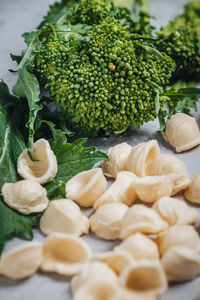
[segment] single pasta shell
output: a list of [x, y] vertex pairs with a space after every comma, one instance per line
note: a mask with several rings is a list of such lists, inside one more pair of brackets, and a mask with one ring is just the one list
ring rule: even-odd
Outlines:
[[161, 218], [169, 224], [169, 226], [176, 225], [187, 225], [194, 224], [198, 218], [198, 214], [197, 210], [186, 205], [184, 201], [169, 197], [164, 197], [155, 202], [152, 207], [161, 217]]
[[92, 169], [88, 171], [84, 171], [80, 173], [79, 173], [70, 179], [66, 184], [66, 198], [73, 200], [83, 207], [88, 207], [93, 206], [94, 202], [105, 192], [107, 187], [107, 183], [101, 168], [95, 168], [97, 169]]
[[141, 295], [136, 292], [132, 292], [132, 291], [125, 289], [127, 288], [120, 287], [122, 288], [119, 288], [118, 294], [110, 299], [111, 300], [156, 300], [157, 298], [157, 296], [151, 295]]
[[100, 196], [100, 197], [94, 204], [94, 208], [97, 209], [101, 206], [108, 203], [123, 203], [129, 206], [131, 206], [135, 201], [137, 197], [135, 189], [132, 183], [134, 180], [136, 176], [132, 173], [131, 172], [123, 171], [124, 172], [119, 172], [117, 175], [116, 181], [106, 190], [104, 194]]
[[156, 211], [143, 205], [139, 204], [135, 204], [130, 208], [128, 210], [123, 217], [121, 224], [120, 238], [125, 239], [131, 235], [137, 232], [148, 234], [155, 234], [160, 232], [164, 230], [168, 227], [168, 224], [160, 218]]
[[200, 256], [195, 249], [193, 249], [187, 246], [176, 246], [178, 247], [173, 247], [168, 250], [162, 257], [161, 262], [168, 279], [171, 282], [179, 282], [193, 279], [194, 278], [200, 274]]
[[61, 275], [72, 276], [80, 272], [84, 264], [90, 260], [92, 256], [91, 250], [88, 245], [84, 241], [79, 238], [69, 234], [53, 233], [47, 237], [43, 245], [43, 259], [41, 263], [40, 267], [43, 271], [52, 272], [56, 272]]
[[178, 113], [174, 115], [168, 120], [167, 119], [165, 131], [163, 134], [164, 139], [171, 144], [171, 146], [175, 148], [176, 152], [182, 152], [191, 149], [196, 146], [200, 144], [200, 133], [199, 128], [196, 122], [195, 118], [194, 118], [183, 113]]
[[39, 267], [42, 260], [42, 246], [40, 243], [36, 242], [30, 242], [26, 244], [23, 244], [14, 248], [10, 251], [2, 256], [0, 262], [0, 274], [4, 275], [5, 276], [14, 280], [19, 280], [23, 279], [32, 275], [36, 272]]
[[89, 222], [88, 218], [84, 216], [81, 212], [80, 207], [76, 203], [71, 200], [67, 199], [58, 199], [60, 200], [51, 201], [48, 206], [44, 213], [40, 219], [40, 228], [42, 232], [46, 235], [48, 235], [54, 232], [57, 232], [69, 234], [73, 234], [79, 236], [85, 233], [88, 233], [89, 227]]
[[26, 215], [38, 212], [41, 212], [47, 208], [49, 200], [48, 201], [46, 189], [41, 186], [40, 184], [33, 180], [27, 180], [29, 179], [25, 180], [22, 180], [15, 183], [5, 183], [2, 188], [1, 193], [2, 191], [3, 198], [6, 204], [16, 210], [23, 214], [27, 214]]
[[119, 237], [121, 226], [122, 219], [125, 214], [128, 210], [128, 206], [124, 204], [120, 203], [109, 203], [104, 205], [97, 209], [95, 213], [90, 217], [90, 227], [93, 233], [94, 231], [97, 236], [98, 236], [104, 239], [116, 239]]
[[185, 198], [189, 201], [195, 203], [200, 204], [200, 174], [197, 175], [193, 178], [191, 183], [187, 189], [186, 188], [185, 194]]
[[127, 159], [126, 164], [126, 168], [127, 170], [132, 172], [139, 177], [143, 177], [147, 175], [149, 167], [154, 159], [160, 154], [158, 143], [156, 140], [151, 140], [147, 142], [139, 144], [133, 148], [132, 149]]
[[55, 176], [57, 172], [57, 161], [56, 157], [51, 149], [48, 141], [44, 139], [41, 139], [34, 143], [33, 148], [34, 146], [34, 154], [37, 161], [32, 161], [29, 157], [27, 149], [24, 150], [21, 154], [18, 159], [17, 166], [17, 170], [20, 175], [25, 179], [30, 179], [35, 181], [41, 184], [43, 184], [52, 180]]

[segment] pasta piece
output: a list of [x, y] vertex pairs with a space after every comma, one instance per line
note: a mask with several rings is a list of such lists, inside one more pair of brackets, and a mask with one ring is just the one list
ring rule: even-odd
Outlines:
[[160, 218], [156, 211], [152, 209], [140, 204], [137, 204], [128, 209], [128, 210], [123, 217], [121, 224], [120, 238], [125, 239], [131, 235], [137, 232], [139, 232], [147, 234], [153, 234], [158, 233], [164, 230], [168, 227], [168, 224]]
[[109, 160], [104, 160], [101, 165], [105, 176], [115, 178], [117, 177], [117, 173], [126, 170], [126, 162], [130, 152], [132, 149], [132, 147], [125, 142], [110, 148], [109, 147], [108, 154]]
[[191, 182], [188, 173], [187, 169], [184, 163], [178, 158], [169, 154], [163, 154], [156, 156], [156, 157], [152, 162], [151, 166], [149, 167], [149, 171], [148, 175], [152, 176], [159, 175], [167, 175], [172, 173], [177, 175], [177, 177], [174, 183], [172, 194], [173, 195], [174, 195], [180, 191], [185, 189], [190, 183]]
[[178, 247], [173, 247], [168, 250], [163, 256], [161, 260], [164, 269], [168, 279], [171, 282], [178, 282], [183, 281], [190, 280], [194, 278], [200, 274], [200, 256], [195, 249], [193, 249], [187, 246], [176, 246]]
[[66, 198], [73, 200], [83, 207], [88, 207], [93, 206], [94, 202], [104, 193], [107, 187], [107, 183], [101, 168], [95, 168], [97, 169], [92, 169], [88, 171], [84, 171], [76, 175], [67, 182], [65, 187], [66, 191]]
[[32, 161], [29, 157], [27, 149], [24, 150], [21, 154], [18, 159], [17, 166], [17, 170], [20, 175], [25, 179], [30, 179], [35, 181], [41, 184], [43, 184], [52, 180], [55, 176], [57, 172], [57, 161], [56, 157], [51, 149], [48, 141], [44, 139], [41, 139], [34, 143], [34, 154], [37, 161]]
[[57, 232], [69, 234], [75, 234], [77, 237], [85, 233], [87, 234], [89, 229], [89, 222], [88, 218], [83, 215], [79, 207], [76, 203], [71, 200], [65, 199], [61, 199], [50, 202], [48, 207], [40, 219], [40, 228], [42, 232], [46, 235], [48, 235], [54, 232]]
[[128, 157], [126, 164], [126, 169], [134, 173], [139, 177], [143, 177], [147, 175], [149, 171], [149, 167], [154, 159], [160, 154], [160, 152], [158, 144], [156, 140], [151, 140], [147, 142], [139, 144], [133, 148], [132, 149]]
[[175, 225], [170, 227], [158, 235], [156, 241], [161, 255], [165, 254], [171, 247], [180, 246], [187, 246], [198, 251], [200, 251], [200, 239], [198, 234], [195, 230], [193, 226], [189, 225]]
[[125, 252], [129, 254], [134, 260], [138, 260], [145, 259], [154, 260], [159, 259], [159, 252], [156, 243], [146, 236], [140, 233], [136, 233], [130, 236], [119, 245], [114, 248], [114, 251], [119, 252]]
[[117, 179], [94, 204], [94, 208], [96, 209], [105, 204], [110, 203], [123, 203], [129, 206], [131, 206], [135, 201], [137, 197], [134, 186], [133, 187], [132, 183], [136, 176], [132, 173], [131, 172], [123, 171], [124, 172], [119, 172], [117, 175]]
[[174, 115], [166, 122], [166, 126], [165, 131], [163, 134], [164, 139], [171, 144], [171, 146], [175, 148], [176, 152], [182, 152], [191, 149], [196, 146], [200, 144], [200, 132], [197, 124], [195, 119], [190, 116], [183, 113], [178, 113]]
[[120, 203], [109, 203], [100, 207], [90, 218], [90, 227], [93, 233], [94, 231], [97, 236], [98, 236], [104, 239], [117, 239], [119, 236], [120, 231], [121, 227], [121, 222], [123, 217], [127, 211], [128, 210], [128, 206], [124, 204]]
[[40, 184], [33, 180], [22, 180], [15, 183], [5, 183], [3, 186], [1, 191], [5, 202], [7, 205], [13, 208], [21, 213], [26, 215], [38, 212], [41, 212], [46, 209], [48, 205], [48, 201], [46, 189], [41, 186]]
[[136, 293], [126, 289], [127, 288], [120, 288], [116, 296], [113, 297], [109, 300], [156, 300], [157, 298], [157, 297], [153, 295], [148, 295], [150, 294], [143, 296], [145, 295], [139, 295], [136, 291]]
[[167, 222], [169, 226], [174, 225], [187, 225], [194, 224], [198, 218], [198, 214], [197, 210], [186, 205], [184, 201], [173, 198], [168, 197], [164, 197], [160, 199], [151, 207], [156, 210], [163, 220]]
[[4, 275], [5, 276], [14, 280], [19, 280], [23, 279], [32, 275], [36, 272], [39, 267], [42, 260], [42, 246], [40, 243], [36, 242], [30, 242], [27, 244], [23, 244], [14, 248], [10, 251], [2, 256], [0, 262], [0, 274]]
[[43, 247], [43, 259], [41, 263], [40, 268], [44, 271], [52, 272], [56, 272], [62, 275], [72, 276], [80, 272], [86, 262], [87, 262], [91, 259], [92, 255], [91, 251], [88, 245], [84, 241], [77, 237], [68, 234], [54, 233], [49, 235], [45, 241]]
[[187, 189], [186, 188], [185, 194], [185, 198], [189, 201], [195, 203], [200, 204], [200, 174], [197, 175], [193, 178], [191, 183]]

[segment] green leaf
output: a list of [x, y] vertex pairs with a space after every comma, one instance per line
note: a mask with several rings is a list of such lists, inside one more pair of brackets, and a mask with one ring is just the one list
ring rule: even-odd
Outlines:
[[191, 97], [195, 96], [196, 97], [200, 97], [200, 88], [182, 88], [178, 90], [172, 89], [163, 93], [162, 95], [167, 96], [174, 97], [172, 96], [187, 97]]
[[53, 180], [53, 181], [49, 183], [44, 186], [46, 188], [47, 194], [49, 200], [61, 199], [66, 197], [65, 187], [65, 183], [63, 181], [59, 180]]

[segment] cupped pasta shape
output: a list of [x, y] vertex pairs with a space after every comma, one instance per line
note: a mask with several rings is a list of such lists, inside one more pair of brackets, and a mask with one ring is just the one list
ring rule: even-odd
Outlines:
[[170, 248], [177, 246], [187, 246], [193, 249], [196, 249], [200, 254], [200, 238], [197, 232], [192, 225], [175, 225], [168, 228], [157, 236], [156, 240], [161, 256], [165, 254]]
[[196, 221], [198, 217], [198, 213], [196, 209], [192, 208], [189, 207], [184, 201], [169, 197], [163, 197], [153, 204], [152, 208], [157, 211], [161, 218], [169, 224], [169, 226], [176, 225], [187, 225], [194, 224]]
[[41, 212], [47, 208], [49, 200], [48, 201], [46, 189], [41, 186], [40, 184], [33, 180], [27, 180], [29, 179], [25, 180], [22, 180], [15, 183], [5, 183], [2, 188], [1, 192], [3, 196], [3, 198], [6, 204], [16, 210], [23, 214], [27, 214], [26, 215], [38, 212]]
[[200, 255], [196, 250], [191, 248], [187, 246], [176, 246], [178, 247], [173, 247], [168, 250], [162, 257], [161, 262], [168, 279], [171, 282], [179, 282], [193, 279], [194, 278], [200, 274]]
[[141, 260], [139, 261], [133, 261], [131, 265], [127, 266], [124, 270], [120, 275], [120, 280], [121, 284], [129, 290], [139, 295], [148, 297], [149, 296], [158, 296], [165, 292], [167, 288], [167, 280], [163, 269], [161, 263], [157, 260], [153, 261], [149, 260]]
[[37, 161], [32, 161], [29, 156], [26, 148], [20, 155], [18, 159], [17, 166], [17, 170], [20, 175], [25, 179], [30, 179], [35, 181], [41, 184], [43, 184], [52, 180], [55, 176], [57, 172], [57, 161], [56, 157], [51, 149], [48, 141], [44, 139], [39, 139], [41, 140], [36, 141], [33, 146], [34, 150], [34, 154]]
[[163, 134], [164, 139], [171, 144], [172, 147], [175, 148], [176, 152], [182, 152], [190, 149], [200, 144], [200, 133], [199, 128], [196, 122], [195, 118], [183, 113], [178, 113], [174, 115], [168, 120], [167, 119], [165, 131]]
[[40, 267], [43, 271], [52, 272], [56, 272], [61, 275], [72, 276], [80, 272], [85, 263], [91, 259], [92, 255], [91, 251], [88, 245], [84, 241], [79, 238], [69, 234], [53, 233], [47, 237], [43, 245], [43, 259], [41, 263]]
[[156, 211], [152, 209], [141, 204], [136, 204], [129, 208], [128, 210], [123, 217], [121, 224], [120, 238], [125, 239], [131, 235], [137, 232], [143, 233], [146, 234], [155, 234], [160, 232], [164, 230], [168, 227], [168, 224], [164, 221], [161, 218]]
[[40, 243], [36, 242], [30, 242], [26, 244], [23, 244], [14, 248], [10, 251], [2, 256], [0, 260], [0, 274], [5, 276], [14, 280], [20, 280], [30, 276], [34, 274], [38, 269], [42, 260], [42, 256], [43, 254], [42, 250], [42, 246]]
[[114, 147], [109, 148], [108, 153], [109, 160], [104, 160], [101, 165], [102, 168], [105, 175], [105, 176], [115, 178], [117, 177], [117, 173], [126, 170], [126, 162], [132, 148], [130, 145], [125, 142], [123, 142], [123, 143], [115, 145]]
[[158, 297], [150, 294], [146, 295], [141, 295], [139, 294], [126, 289], [126, 288], [121, 287], [118, 291], [117, 295], [116, 295], [109, 300], [156, 300], [157, 298]]
[[148, 176], [163, 175], [167, 175], [172, 173], [177, 175], [177, 178], [175, 179], [173, 188], [172, 195], [174, 195], [180, 191], [185, 189], [190, 183], [191, 181], [188, 173], [187, 168], [183, 162], [178, 158], [172, 155], [168, 154], [161, 154], [156, 156], [151, 165], [149, 168]]
[[148, 175], [149, 171], [148, 172], [149, 167], [154, 159], [160, 154], [158, 143], [156, 140], [151, 140], [147, 142], [136, 145], [138, 146], [133, 147], [128, 157], [126, 164], [126, 168], [127, 170], [132, 172], [139, 177], [143, 177]]
[[60, 200], [51, 201], [48, 206], [44, 213], [40, 219], [40, 228], [42, 232], [46, 235], [48, 235], [54, 232], [57, 232], [69, 234], [73, 234], [79, 236], [85, 233], [88, 233], [89, 227], [89, 222], [88, 218], [84, 216], [81, 212], [80, 208], [74, 201], [67, 199], [58, 199]]
[[189, 201], [195, 203], [200, 204], [200, 174], [196, 175], [192, 180], [192, 181], [189, 186], [185, 191], [185, 198]]
[[139, 233], [134, 233], [136, 234], [131, 235], [118, 246], [117, 245], [114, 249], [115, 252], [124, 252], [129, 254], [134, 260], [138, 260], [145, 259], [154, 260], [159, 259], [159, 253], [157, 245], [155, 242], [143, 234]]
[[94, 204], [94, 208], [96, 209], [105, 204], [110, 203], [123, 203], [129, 206], [131, 206], [135, 201], [137, 197], [135, 190], [135, 188], [132, 184], [136, 176], [133, 173], [125, 171], [124, 171], [117, 173], [117, 177], [114, 183], [106, 190], [104, 194], [100, 196], [100, 197]]
[[119, 238], [119, 236], [121, 228], [121, 224], [123, 216], [124, 216], [128, 209], [128, 206], [124, 204], [120, 203], [108, 203], [98, 208], [95, 213], [91, 216], [89, 220], [90, 222], [90, 227], [92, 232], [95, 232], [96, 235], [104, 239], [115, 239]]
[[105, 192], [107, 187], [107, 183], [101, 168], [95, 168], [97, 169], [92, 169], [88, 171], [84, 171], [79, 173], [73, 177], [67, 182], [65, 187], [66, 191], [66, 198], [73, 200], [83, 207], [88, 207], [93, 206], [94, 202]]

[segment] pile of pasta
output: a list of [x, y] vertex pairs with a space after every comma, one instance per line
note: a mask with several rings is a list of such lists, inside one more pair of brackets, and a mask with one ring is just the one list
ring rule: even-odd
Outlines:
[[[26, 151], [19, 157], [18, 166], [19, 172], [24, 179], [16, 183], [5, 183], [2, 189], [2, 194], [5, 202], [12, 207], [22, 213], [27, 214], [38, 211], [44, 211], [40, 221], [40, 229], [46, 238], [43, 244], [34, 241], [16, 247], [1, 257], [0, 262], [0, 274], [13, 279], [22, 279], [31, 275], [40, 269], [46, 272], [56, 272], [61, 275], [72, 276], [71, 287], [74, 299], [79, 300], [85, 299], [90, 300], [155, 300], [166, 291], [170, 282], [179, 282], [193, 279], [200, 274], [200, 237], [194, 226], [198, 216], [197, 209], [188, 206], [184, 201], [172, 197], [178, 193], [184, 191], [185, 198], [194, 203], [200, 203], [200, 173], [191, 181], [186, 167], [182, 161], [176, 157], [169, 154], [161, 154], [156, 140], [151, 140], [133, 147], [126, 143], [118, 144], [108, 150], [109, 160], [103, 161], [101, 167], [79, 173], [66, 183], [66, 198], [49, 202], [45, 189], [40, 185], [54, 178], [57, 168], [54, 155], [47, 141], [40, 140], [35, 143], [35, 151], [41, 159], [36, 162], [30, 161]], [[87, 234], [90, 230], [103, 240], [113, 240], [117, 239], [121, 241], [112, 251], [93, 254], [89, 246], [80, 236]], [[88, 218], [83, 214], [80, 207], [93, 207], [93, 214]], [[107, 177], [114, 181], [108, 188]]]

